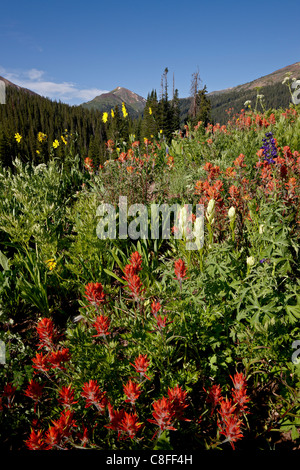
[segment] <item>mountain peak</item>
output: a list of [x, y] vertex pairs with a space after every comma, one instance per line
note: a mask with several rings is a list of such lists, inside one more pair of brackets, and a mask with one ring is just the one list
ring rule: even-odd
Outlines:
[[102, 112], [108, 112], [116, 106], [121, 107], [123, 102], [125, 103], [128, 112], [132, 117], [136, 117], [145, 109], [146, 99], [126, 88], [118, 86], [116, 88], [109, 92], [97, 96], [92, 100], [81, 105], [85, 107], [91, 109], [97, 109]]

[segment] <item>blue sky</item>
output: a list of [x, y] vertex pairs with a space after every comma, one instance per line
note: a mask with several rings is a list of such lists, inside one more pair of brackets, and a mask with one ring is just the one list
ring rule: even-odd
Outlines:
[[118, 86], [126, 87], [144, 97], [155, 88], [159, 94], [162, 72], [168, 67], [169, 92], [172, 93], [173, 77], [180, 97], [189, 97], [192, 74], [198, 70], [203, 84], [207, 86], [208, 92], [238, 85], [253, 80], [283, 67], [300, 61], [299, 37], [300, 15], [300, 0], [241, 2], [237, 1], [161, 0], [146, 2], [141, 0], [79, 1], [73, 0], [25, 1], [15, 0], [11, 2], [2, 2], [0, 9], [0, 75], [18, 84], [50, 98], [72, 104], [79, 104], [89, 100], [102, 92], [111, 90]]

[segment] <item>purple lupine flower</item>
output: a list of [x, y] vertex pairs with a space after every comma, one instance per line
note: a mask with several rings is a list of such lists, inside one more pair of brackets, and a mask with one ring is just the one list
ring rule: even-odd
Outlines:
[[278, 158], [277, 150], [274, 137], [273, 136], [272, 132], [269, 132], [264, 135], [267, 137], [262, 139], [264, 145], [260, 148], [263, 149], [263, 155], [270, 165], [271, 164], [275, 163], [274, 158]]

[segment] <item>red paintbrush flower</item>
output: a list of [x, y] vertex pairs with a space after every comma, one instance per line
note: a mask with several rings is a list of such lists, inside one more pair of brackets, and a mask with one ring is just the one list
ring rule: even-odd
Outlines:
[[169, 400], [171, 404], [172, 411], [174, 415], [174, 418], [180, 420], [189, 421], [191, 420], [185, 419], [182, 417], [184, 410], [189, 406], [186, 402], [187, 398], [187, 392], [177, 385], [173, 388], [169, 388], [168, 390], [168, 394]]
[[124, 416], [125, 411], [123, 409], [119, 410], [114, 410], [112, 405], [108, 402], [107, 406], [109, 414], [110, 424], [106, 425], [103, 426], [107, 428], [118, 432], [118, 438], [119, 438], [121, 431], [121, 429], [120, 424]]
[[97, 316], [95, 321], [93, 324], [97, 331], [97, 335], [93, 335], [93, 337], [97, 337], [101, 336], [105, 337], [105, 336], [110, 334], [111, 333], [107, 330], [110, 326], [110, 321], [108, 317], [101, 315], [99, 316]]
[[33, 429], [32, 429], [29, 437], [25, 442], [26, 447], [31, 450], [48, 450], [49, 448], [45, 443], [43, 438], [42, 431], [43, 430], [38, 430], [37, 432]]
[[44, 347], [48, 350], [52, 350], [54, 346], [54, 335], [55, 331], [53, 322], [51, 319], [47, 318], [43, 318], [37, 323], [37, 327], [36, 328], [39, 338], [39, 349], [43, 347]]
[[233, 443], [242, 438], [243, 436], [241, 429], [242, 422], [236, 417], [238, 416], [232, 415], [234, 416], [229, 416], [227, 420], [217, 424], [220, 430], [220, 433], [224, 435], [227, 438], [222, 442], [224, 443], [228, 441], [229, 441], [233, 449], [235, 450], [235, 447]]
[[205, 389], [204, 389], [207, 394], [208, 392], [208, 396], [206, 400], [208, 403], [212, 403], [212, 408], [211, 415], [212, 415], [217, 405], [220, 401], [222, 399], [221, 386], [219, 385], [215, 385], [214, 383], [207, 393]]
[[11, 407], [15, 392], [16, 392], [16, 387], [12, 386], [13, 385], [9, 383], [5, 385], [3, 389], [3, 397], [6, 397], [8, 401], [8, 403], [7, 407], [9, 408]]
[[74, 419], [74, 412], [70, 410], [63, 410], [58, 420], [52, 420], [53, 425], [49, 427], [49, 428], [45, 435], [45, 441], [49, 446], [51, 448], [64, 449], [68, 438], [72, 435], [72, 431], [77, 427], [76, 423]]
[[49, 449], [57, 448], [58, 449], [62, 449], [63, 447], [62, 440], [64, 436], [63, 435], [62, 430], [55, 426], [49, 426], [49, 428], [47, 432], [46, 430], [45, 437], [45, 442], [49, 447]]
[[120, 422], [120, 430], [128, 435], [123, 439], [127, 439], [125, 438], [128, 437], [132, 440], [136, 435], [139, 430], [142, 426], [142, 425], [143, 424], [138, 422], [138, 417], [136, 413], [132, 414], [128, 413], [125, 411], [123, 417]]
[[141, 269], [142, 259], [139, 253], [137, 251], [132, 254], [129, 263], [125, 266], [123, 279], [127, 280], [127, 288], [130, 290], [135, 301], [140, 301], [142, 292], [146, 289], [143, 288], [141, 280], [137, 274]]
[[42, 395], [44, 386], [40, 385], [37, 381], [36, 383], [33, 379], [31, 379], [24, 393], [27, 396], [31, 398], [35, 401], [34, 412], [36, 411], [36, 406]]
[[105, 298], [106, 298], [105, 294], [103, 291], [103, 287], [101, 283], [88, 283], [85, 287], [85, 295], [84, 295], [90, 304], [97, 308], [101, 303], [105, 302]]
[[124, 401], [130, 403], [134, 406], [135, 402], [138, 398], [142, 392], [140, 389], [140, 385], [130, 380], [125, 384], [123, 384], [123, 386], [124, 392], [127, 397], [128, 398]]
[[250, 400], [250, 399], [247, 395], [245, 389], [233, 389], [232, 392], [232, 396], [234, 404], [235, 402], [236, 408], [236, 412], [237, 414], [241, 412], [245, 413], [249, 413], [249, 411], [247, 411], [248, 406], [247, 404]]
[[77, 401], [75, 401], [75, 393], [74, 389], [71, 388], [71, 385], [67, 386], [69, 387], [63, 386], [59, 391], [59, 397], [58, 399], [59, 403], [65, 407], [69, 407], [79, 402]]
[[141, 301], [141, 295], [145, 288], [143, 288], [142, 283], [138, 275], [134, 274], [132, 274], [126, 278], [127, 282], [127, 287], [131, 292], [131, 294], [134, 300], [138, 302], [140, 299]]
[[222, 398], [221, 399], [219, 402], [220, 405], [220, 409], [219, 413], [221, 416], [223, 421], [225, 421], [233, 415], [234, 415], [235, 411], [235, 404], [233, 404], [231, 399], [225, 398], [226, 399]]
[[181, 259], [175, 261], [174, 269], [176, 277], [180, 283], [183, 281], [186, 275], [187, 270], [184, 261]]
[[85, 408], [87, 408], [93, 405], [95, 405], [98, 410], [102, 413], [104, 413], [107, 402], [106, 393], [101, 391], [99, 386], [95, 380], [91, 380], [88, 382], [84, 383], [83, 387], [83, 391], [81, 394], [82, 397], [86, 399], [86, 403]]
[[159, 315], [155, 317], [156, 319], [157, 325], [155, 329], [155, 330], [159, 330], [157, 331], [162, 332], [163, 328], [165, 328], [167, 324], [172, 323], [172, 321], [168, 321], [168, 320], [167, 316], [161, 317], [163, 316]]
[[69, 350], [68, 348], [64, 348], [64, 349], [56, 351], [52, 351], [48, 358], [49, 363], [53, 369], [56, 368], [63, 370], [66, 368], [61, 364], [70, 360], [70, 355]]
[[159, 310], [160, 310], [161, 306], [160, 302], [157, 302], [153, 301], [151, 305], [151, 310], [152, 314], [156, 317]]
[[150, 378], [146, 375], [147, 369], [149, 365], [150, 361], [147, 359], [147, 355], [143, 355], [141, 354], [135, 359], [134, 364], [130, 363], [140, 375], [150, 380]]
[[245, 389], [246, 387], [246, 379], [243, 373], [237, 373], [233, 376], [235, 377], [230, 376], [233, 382], [234, 388], [237, 390]]
[[70, 436], [73, 429], [73, 428], [77, 427], [76, 423], [74, 419], [74, 412], [68, 409], [62, 411], [59, 419], [55, 421], [52, 421], [55, 428], [59, 430], [64, 437], [68, 437]]
[[35, 369], [36, 369], [35, 373], [42, 372], [47, 373], [48, 370], [49, 372], [49, 365], [48, 356], [46, 356], [42, 353], [36, 353], [36, 357], [34, 358], [32, 358], [33, 366], [31, 366]]
[[134, 270], [135, 274], [141, 270], [142, 268], [142, 258], [138, 251], [132, 253], [129, 262], [132, 267]]
[[87, 157], [84, 160], [84, 165], [87, 171], [89, 171], [89, 173], [93, 173], [94, 169], [93, 171], [94, 167], [93, 162], [91, 158]]
[[[177, 430], [172, 426], [172, 422], [174, 418], [174, 413], [171, 402], [164, 397], [158, 400], [152, 404], [154, 410], [152, 413], [154, 419], [148, 419], [149, 422], [153, 423], [159, 427], [160, 431], [169, 430]], [[152, 439], [155, 437], [158, 431], [153, 435]]]
[[83, 447], [87, 447], [86, 446], [89, 440], [88, 435], [88, 429], [83, 424], [83, 432], [79, 433], [78, 434], [78, 438], [80, 439], [82, 448]]

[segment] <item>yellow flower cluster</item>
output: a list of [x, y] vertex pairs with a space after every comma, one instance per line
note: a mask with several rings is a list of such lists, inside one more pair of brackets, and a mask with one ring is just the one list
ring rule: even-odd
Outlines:
[[55, 268], [57, 263], [56, 263], [54, 259], [53, 258], [51, 259], [45, 261], [45, 262], [47, 265], [49, 270], [51, 271]]
[[124, 101], [122, 104], [122, 110], [123, 116], [125, 119], [128, 115], [125, 105]]
[[53, 148], [56, 148], [60, 145], [58, 140], [56, 138], [55, 140], [52, 145], [53, 145]]
[[22, 136], [18, 133], [17, 134], [16, 132], [15, 137], [16, 140], [19, 144], [22, 138]]
[[47, 135], [41, 132], [39, 132], [37, 137], [39, 142], [42, 142], [46, 140], [47, 139]]
[[105, 124], [107, 122], [108, 118], [108, 113], [106, 112], [104, 112], [102, 118], [102, 120]]

